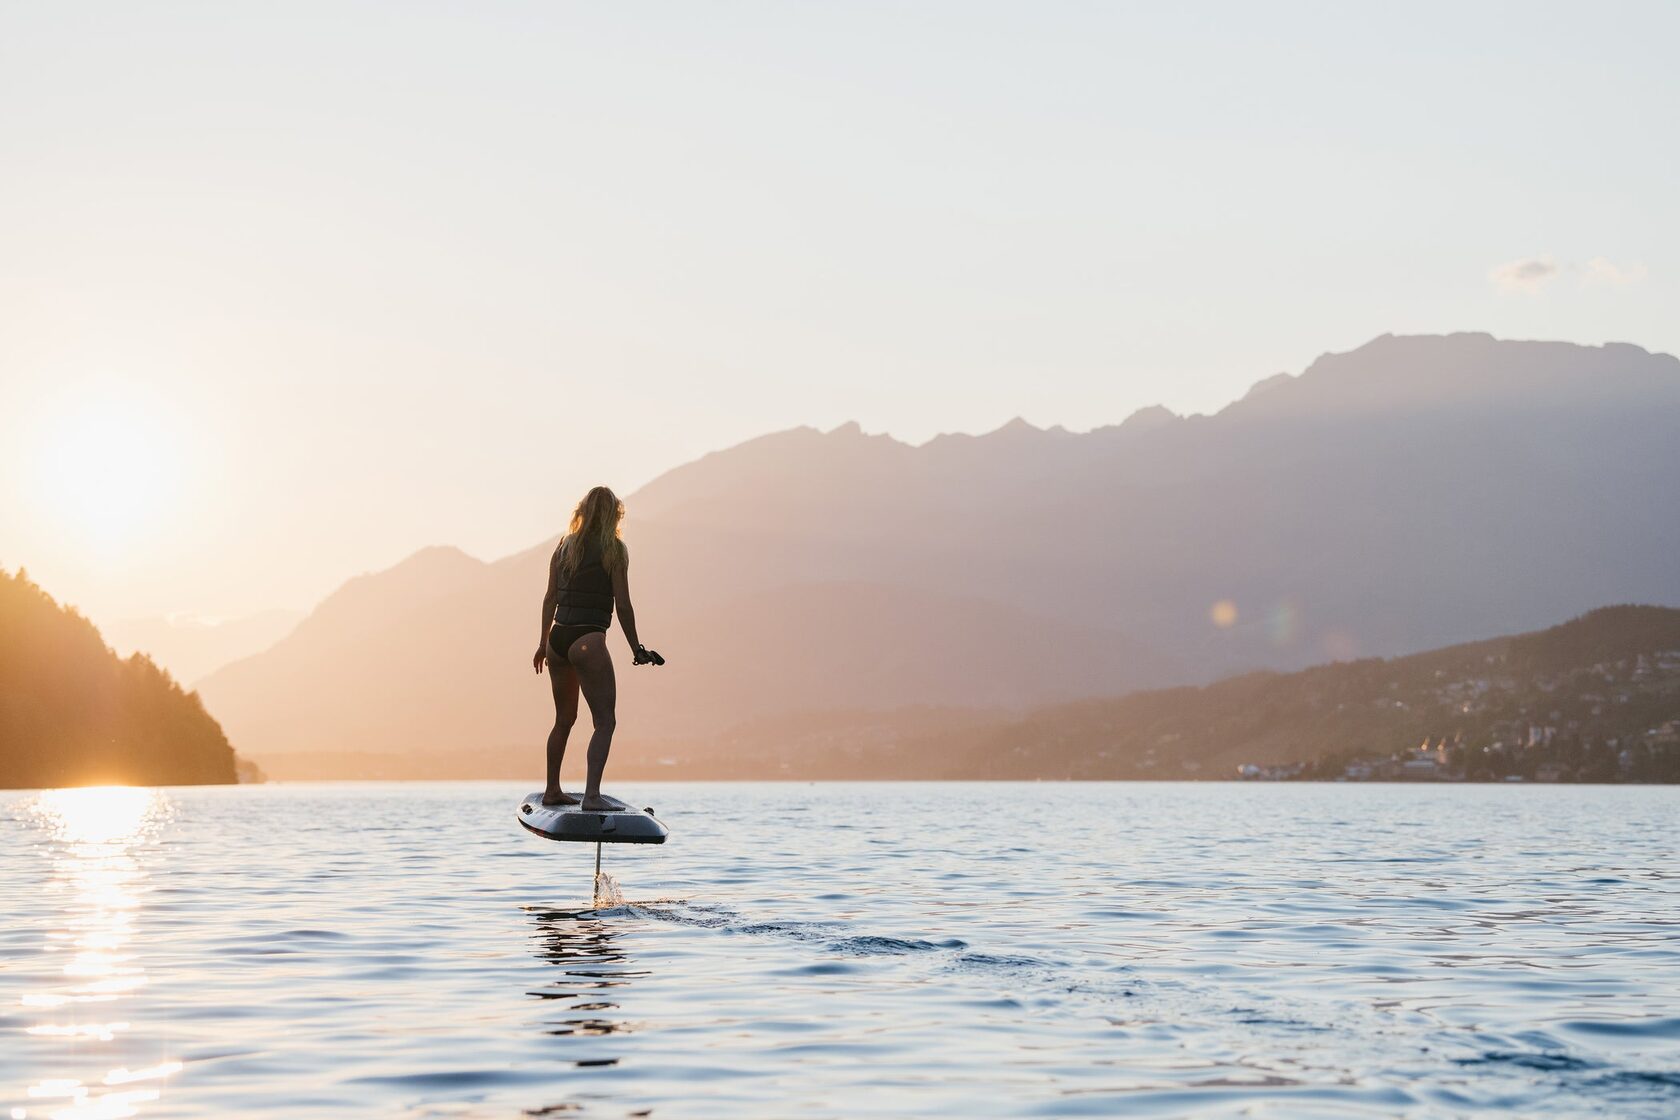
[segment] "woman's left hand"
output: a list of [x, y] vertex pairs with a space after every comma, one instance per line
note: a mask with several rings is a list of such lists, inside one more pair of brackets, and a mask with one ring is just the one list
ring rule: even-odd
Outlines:
[[540, 675], [542, 673], [546, 660], [546, 650], [540, 645], [533, 657], [533, 667], [535, 672]]

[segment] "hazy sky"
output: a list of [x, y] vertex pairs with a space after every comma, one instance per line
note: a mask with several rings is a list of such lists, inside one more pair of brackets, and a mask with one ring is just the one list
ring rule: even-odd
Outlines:
[[1158, 401], [1178, 411], [1214, 411], [1259, 378], [1382, 334], [1462, 330], [1680, 350], [1679, 67], [1680, 5], [1666, 4], [559, 4], [103, 4], [0, 2], [0, 566], [19, 566], [99, 620], [172, 610], [222, 614], [310, 604], [347, 577], [441, 542], [493, 559], [556, 532], [583, 486], [602, 480], [628, 491], [671, 465], [772, 429], [852, 420], [918, 442], [942, 431], [986, 431], [1012, 418], [1090, 429]]

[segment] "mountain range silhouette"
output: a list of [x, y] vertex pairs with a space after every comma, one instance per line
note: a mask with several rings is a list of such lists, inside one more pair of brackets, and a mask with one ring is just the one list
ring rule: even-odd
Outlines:
[[[633, 582], [643, 638], [671, 661], [654, 674], [619, 663], [621, 752], [713, 738], [732, 725], [804, 712], [881, 710], [909, 705], [1006, 709], [1369, 655], [1389, 656], [1538, 628], [1612, 602], [1680, 603], [1680, 360], [1621, 343], [1595, 347], [1458, 335], [1378, 338], [1351, 352], [1323, 356], [1298, 376], [1274, 375], [1216, 415], [1179, 417], [1157, 406], [1084, 434], [1014, 421], [987, 435], [943, 435], [917, 447], [852, 425], [776, 432], [675, 468], [626, 498]], [[242, 752], [439, 750], [530, 743], [536, 760], [551, 715], [547, 685], [529, 672], [551, 539], [490, 564], [448, 548], [425, 549], [389, 570], [349, 580], [272, 649], [216, 670], [198, 688]], [[557, 532], [576, 495], [553, 495]]]

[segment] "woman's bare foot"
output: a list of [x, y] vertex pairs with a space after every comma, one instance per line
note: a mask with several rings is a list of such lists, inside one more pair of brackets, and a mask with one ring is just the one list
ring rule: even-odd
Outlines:
[[545, 806], [567, 806], [580, 804], [578, 799], [558, 789], [544, 791], [540, 802]]
[[617, 811], [618, 805], [599, 794], [592, 795], [586, 794], [580, 804], [580, 808], [585, 811], [600, 812], [608, 812]]

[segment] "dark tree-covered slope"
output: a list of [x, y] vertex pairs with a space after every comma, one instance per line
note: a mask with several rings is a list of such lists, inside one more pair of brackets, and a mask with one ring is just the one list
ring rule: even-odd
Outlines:
[[899, 744], [897, 755], [940, 760], [945, 768], [929, 776], [1012, 778], [1232, 778], [1240, 764], [1306, 764], [1308, 776], [1335, 777], [1349, 761], [1387, 757], [1430, 742], [1442, 744], [1452, 772], [1473, 779], [1533, 771], [1549, 763], [1574, 780], [1680, 782], [1680, 610], [1646, 606], [1618, 606], [1597, 610], [1544, 631], [1471, 643], [1393, 659], [1370, 659], [1325, 665], [1291, 673], [1258, 672], [1214, 683], [1047, 707], [977, 734], [971, 732]]
[[122, 659], [107, 647], [97, 629], [72, 608], [61, 606], [22, 572], [13, 574], [0, 570], [0, 788], [28, 788], [96, 784], [211, 784], [236, 782], [234, 753], [218, 722], [206, 712], [196, 693], [188, 693], [142, 653]]

